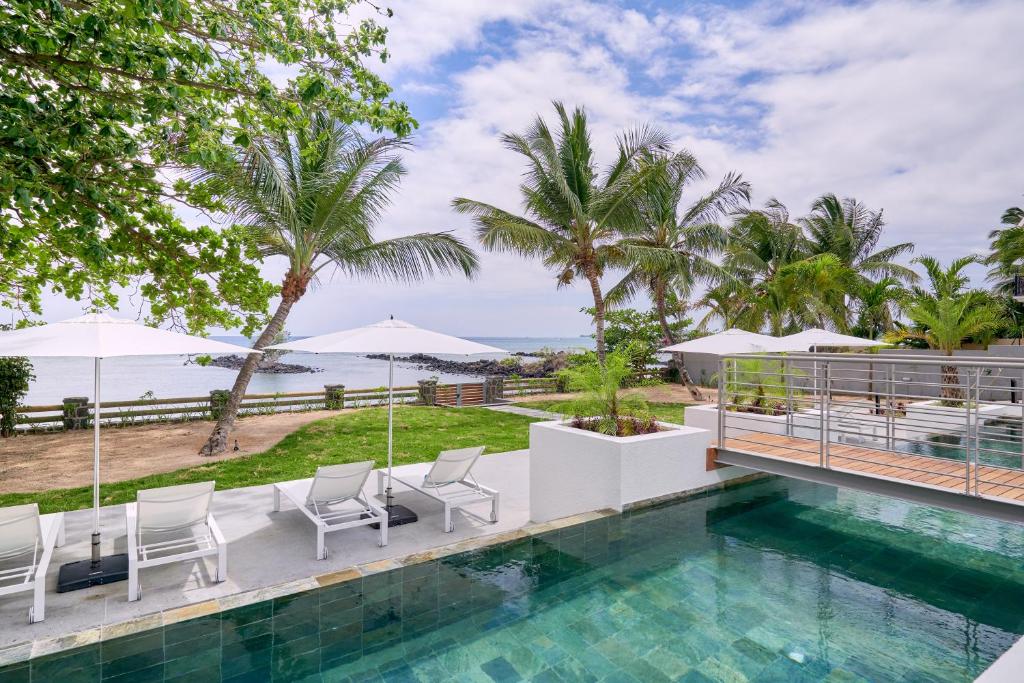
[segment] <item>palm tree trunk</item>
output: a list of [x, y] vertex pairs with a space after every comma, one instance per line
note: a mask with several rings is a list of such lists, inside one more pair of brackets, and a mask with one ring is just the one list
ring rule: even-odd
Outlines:
[[941, 368], [942, 379], [941, 396], [943, 400], [950, 401], [962, 401], [964, 397], [960, 384], [958, 367], [953, 365], [943, 365]]
[[[671, 345], [675, 342], [667, 319], [666, 304], [665, 300], [666, 296], [664, 283], [658, 283], [654, 289], [655, 307], [663, 337], [663, 341], [666, 346]], [[685, 385], [693, 399], [697, 401], [704, 401], [704, 396], [690, 376], [683, 362], [682, 353], [672, 353], [670, 362], [675, 368], [681, 382]]]
[[605, 310], [606, 306], [600, 286], [600, 281], [596, 269], [590, 266], [585, 269], [585, 273], [591, 287], [593, 296], [595, 313], [594, 317], [595, 329], [596, 352], [599, 363], [603, 366], [605, 361]]
[[[213, 455], [223, 452], [227, 449], [228, 436], [234, 425], [244, 394], [262, 356], [258, 353], [249, 353], [240, 369], [232, 388], [228, 402], [223, 407], [217, 422], [208, 439], [200, 451], [201, 455]], [[281, 302], [266, 327], [253, 345], [253, 349], [260, 350], [271, 343], [284, 327], [288, 315], [298, 297], [286, 291]]]

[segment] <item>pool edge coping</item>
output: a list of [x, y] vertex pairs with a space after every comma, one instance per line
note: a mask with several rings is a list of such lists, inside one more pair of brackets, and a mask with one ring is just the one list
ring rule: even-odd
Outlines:
[[340, 584], [368, 576], [538, 535], [595, 520], [623, 514], [616, 510], [607, 508], [582, 513], [542, 523], [532, 523], [517, 529], [473, 537], [396, 558], [388, 558], [350, 566], [315, 575], [146, 614], [130, 619], [63, 634], [24, 641], [0, 648], [0, 667], [7, 667], [81, 647], [157, 629], [191, 619], [217, 614], [256, 603]]

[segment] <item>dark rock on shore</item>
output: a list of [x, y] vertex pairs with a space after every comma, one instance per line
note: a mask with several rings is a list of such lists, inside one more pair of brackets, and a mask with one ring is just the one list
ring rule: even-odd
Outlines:
[[[324, 372], [321, 368], [315, 368], [297, 364], [283, 363], [278, 361], [267, 364], [258, 364], [255, 372], [269, 374], [291, 374], [314, 373]], [[210, 365], [218, 367], [237, 370], [241, 368], [245, 360], [242, 356], [236, 355], [230, 355], [226, 356], [220, 356], [212, 358]]]
[[[539, 361], [523, 363], [519, 358], [501, 361], [490, 359], [483, 359], [471, 361], [459, 361], [447, 360], [424, 354], [414, 354], [403, 357], [395, 357], [395, 361], [413, 364], [419, 369], [448, 374], [456, 374], [505, 377], [516, 376], [525, 378], [544, 377], [564, 368], [566, 363], [566, 354], [562, 352], [542, 357]], [[388, 354], [367, 354], [367, 358], [378, 360], [388, 360]]]

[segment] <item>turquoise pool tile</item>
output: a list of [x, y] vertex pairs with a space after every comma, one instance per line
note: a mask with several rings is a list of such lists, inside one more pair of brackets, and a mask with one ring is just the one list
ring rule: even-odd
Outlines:
[[[495, 547], [381, 573], [322, 589], [240, 608], [34, 662], [33, 683], [42, 678], [144, 680], [319, 681], [384, 680], [449, 681], [542, 680], [549, 681], [804, 681], [970, 681], [1024, 632], [1024, 618], [1014, 606], [1024, 600], [1024, 578], [1019, 578], [1024, 546], [999, 523], [911, 506], [870, 496], [781, 480], [768, 480], [729, 491], [608, 518]], [[1, 675], [22, 676], [31, 667], [0, 669]]]

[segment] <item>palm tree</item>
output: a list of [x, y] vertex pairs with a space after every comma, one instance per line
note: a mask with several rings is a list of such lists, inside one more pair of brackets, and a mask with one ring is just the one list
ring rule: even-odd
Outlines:
[[[688, 206], [682, 206], [684, 194], [692, 183], [705, 177], [705, 173], [691, 154], [682, 151], [665, 158], [644, 160], [643, 163], [656, 165], [638, 198], [642, 222], [641, 229], [630, 233], [619, 242], [633, 259], [633, 264], [621, 281], [608, 291], [607, 298], [610, 305], [625, 303], [641, 293], [647, 294], [653, 304], [661, 328], [664, 345], [676, 343], [669, 321], [668, 302], [673, 292], [691, 292], [695, 281], [715, 279], [722, 271], [710, 258], [723, 250], [727, 240], [726, 230], [718, 224], [719, 220], [749, 200], [750, 185], [737, 174], [727, 174], [716, 188]], [[679, 358], [673, 359], [682, 380], [695, 400], [702, 400], [702, 395]]]
[[605, 300], [601, 287], [601, 278], [608, 268], [622, 265], [626, 259], [625, 249], [619, 243], [619, 234], [640, 228], [641, 220], [637, 199], [648, 175], [656, 169], [656, 165], [640, 164], [641, 160], [668, 151], [668, 138], [658, 130], [642, 127], [625, 132], [617, 140], [618, 154], [614, 163], [602, 174], [597, 170], [585, 110], [577, 107], [570, 115], [561, 102], [554, 102], [560, 126], [556, 136], [540, 116], [524, 134], [505, 133], [501, 138], [505, 147], [525, 157], [528, 167], [521, 189], [524, 207], [523, 215], [519, 215], [479, 201], [460, 197], [452, 201], [454, 210], [473, 217], [480, 242], [488, 250], [516, 253], [522, 256], [541, 258], [546, 266], [555, 271], [558, 287], [567, 286], [577, 278], [586, 279], [593, 295], [597, 358], [603, 363], [605, 355], [604, 330]]
[[984, 260], [991, 268], [988, 274], [988, 280], [992, 282], [996, 291], [1009, 295], [1014, 294], [1014, 277], [1024, 272], [1024, 209], [1017, 207], [1010, 207], [1003, 215], [1001, 221], [1005, 227], [989, 233], [991, 254]]
[[[920, 331], [915, 335], [926, 341], [931, 348], [940, 350], [947, 356], [952, 356], [965, 340], [993, 332], [999, 326], [1002, 309], [987, 292], [966, 289], [969, 280], [963, 271], [967, 265], [980, 261], [976, 256], [970, 256], [957, 259], [944, 269], [935, 258], [924, 256], [914, 260], [925, 267], [930, 289], [915, 286], [904, 307], [906, 313]], [[964, 397], [959, 384], [958, 367], [944, 364], [941, 369], [943, 386], [940, 394], [944, 400], [960, 402]]]
[[913, 252], [914, 243], [906, 242], [876, 250], [885, 226], [882, 211], [872, 211], [854, 198], [839, 198], [830, 192], [819, 197], [813, 202], [810, 214], [798, 221], [806, 233], [808, 253], [812, 255], [833, 254], [843, 267], [854, 274], [856, 283], [850, 291], [837, 291], [829, 303], [842, 314], [844, 326], [849, 324], [856, 294], [880, 277], [888, 277], [900, 281], [913, 282], [918, 277], [910, 267], [896, 263], [895, 259]]
[[694, 307], [707, 309], [707, 313], [697, 324], [697, 329], [706, 331], [713, 320], [721, 321], [723, 329], [737, 328], [747, 307], [746, 303], [753, 294], [751, 290], [744, 283], [728, 279], [707, 289], [702, 297], [694, 303]]
[[857, 300], [857, 312], [856, 321], [852, 330], [854, 335], [872, 339], [879, 339], [882, 335], [895, 329], [897, 319], [901, 306], [907, 295], [907, 291], [900, 282], [893, 278], [887, 276], [876, 282], [863, 283], [853, 297]]
[[[398, 154], [406, 145], [400, 140], [388, 138], [366, 140], [348, 125], [317, 112], [306, 129], [263, 140], [239, 149], [233, 162], [198, 171], [192, 180], [223, 199], [229, 221], [245, 227], [266, 256], [279, 256], [287, 260], [278, 307], [252, 347], [258, 351], [272, 342], [283, 328], [289, 312], [327, 268], [347, 275], [402, 282], [418, 281], [437, 273], [460, 272], [470, 278], [478, 268], [474, 251], [449, 233], [422, 233], [375, 242], [372, 232], [405, 172]], [[228, 400], [203, 451], [210, 455], [224, 450], [241, 401], [261, 354], [249, 354], [237, 377]]]
[[742, 311], [738, 319], [738, 326], [757, 331], [767, 328], [772, 335], [781, 335], [807, 317], [807, 306], [815, 291], [808, 289], [801, 290], [793, 287], [789, 267], [806, 259], [809, 255], [805, 239], [800, 226], [792, 222], [788, 210], [781, 202], [771, 198], [763, 209], [743, 211], [729, 229], [729, 241], [722, 264], [735, 282], [743, 284], [733, 285], [747, 294]]

